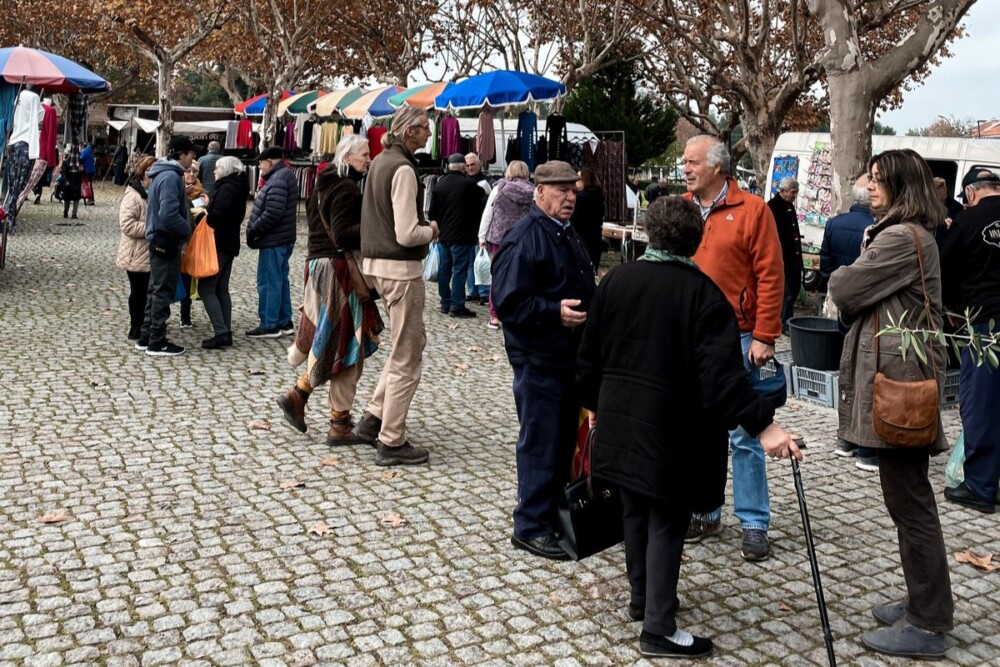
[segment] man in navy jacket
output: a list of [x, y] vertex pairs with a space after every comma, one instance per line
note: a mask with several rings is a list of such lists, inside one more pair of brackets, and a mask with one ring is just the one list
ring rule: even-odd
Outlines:
[[557, 500], [567, 480], [576, 440], [580, 405], [575, 388], [576, 357], [587, 312], [595, 291], [594, 273], [586, 247], [569, 223], [575, 206], [577, 172], [563, 161], [550, 161], [535, 169], [535, 201], [528, 214], [506, 233], [492, 263], [492, 295], [503, 329], [506, 351], [514, 372], [513, 391], [520, 424], [516, 453], [519, 500], [514, 512], [513, 546], [556, 561], [568, 558], [554, 535], [557, 522]]
[[166, 325], [180, 272], [181, 248], [191, 235], [188, 213], [188, 202], [182, 176], [196, 158], [196, 147], [187, 137], [179, 136], [170, 140], [168, 147], [168, 156], [157, 161], [146, 173], [151, 182], [148, 191], [148, 204], [146, 218], [146, 238], [149, 244], [150, 275], [145, 315], [136, 349], [143, 350], [150, 356], [174, 356], [184, 353], [184, 347], [173, 344], [166, 337]]
[[298, 202], [298, 182], [293, 172], [285, 163], [283, 149], [273, 146], [264, 150], [259, 157], [260, 172], [265, 182], [254, 203], [246, 234], [248, 247], [259, 250], [257, 279], [259, 326], [245, 333], [253, 338], [275, 338], [293, 333], [289, 275], [289, 260], [293, 251], [296, 237], [296, 214]]

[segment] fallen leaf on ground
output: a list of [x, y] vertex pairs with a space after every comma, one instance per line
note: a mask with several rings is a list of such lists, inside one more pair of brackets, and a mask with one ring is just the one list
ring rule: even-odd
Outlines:
[[76, 283], [70, 282], [71, 283], [66, 283], [65, 286], [67, 288], [72, 288], [76, 286]]
[[268, 421], [264, 420], [252, 420], [247, 426], [252, 430], [271, 430], [271, 425]]
[[333, 531], [333, 530], [330, 526], [323, 522], [318, 522], [307, 531], [308, 533], [317, 535], [322, 536]]
[[406, 523], [406, 520], [401, 517], [397, 512], [390, 512], [382, 515], [380, 518], [382, 524], [391, 526], [395, 528]]
[[447, 329], [451, 330], [455, 330], [457, 329], [459, 325], [457, 324], [449, 324], [448, 326], [447, 324]]
[[453, 364], [453, 367], [460, 370], [469, 370], [470, 367], [469, 364], [462, 362], [464, 363], [461, 363]]
[[287, 489], [303, 487], [305, 486], [305, 483], [297, 480], [288, 480], [280, 483], [280, 489]]
[[499, 362], [501, 359], [500, 355], [495, 354], [488, 358], [490, 359], [490, 360], [495, 362]]
[[794, 611], [792, 607], [787, 604], [783, 602], [778, 605], [779, 610], [788, 612], [793, 611]]
[[337, 466], [340, 462], [338, 458], [332, 457], [324, 458], [320, 461], [321, 465], [328, 466]]
[[401, 473], [398, 471], [385, 471], [382, 476], [386, 479], [389, 479], [401, 477]]
[[39, 523], [51, 524], [63, 522], [68, 520], [71, 518], [69, 514], [63, 511], [54, 513], [47, 514], [37, 519]]
[[955, 554], [956, 561], [973, 565], [975, 567], [990, 572], [997, 570], [998, 566], [992, 563], [993, 553], [988, 553], [983, 556], [978, 556], [974, 554], [969, 550]]
[[686, 562], [690, 560], [690, 558], [688, 555], [684, 554], [682, 554], [681, 558], [682, 562]]
[[249, 375], [264, 375], [266, 372], [262, 369], [249, 369], [248, 372]]
[[109, 316], [113, 315], [114, 311], [110, 309], [106, 309], [99, 313], [103, 316]]
[[482, 352], [483, 348], [482, 347], [477, 345], [468, 346], [467, 351], [472, 352]]

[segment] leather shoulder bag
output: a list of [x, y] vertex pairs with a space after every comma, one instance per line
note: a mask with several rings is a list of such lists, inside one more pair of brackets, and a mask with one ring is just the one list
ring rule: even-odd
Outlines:
[[[874, 346], [876, 361], [876, 372], [873, 389], [873, 405], [872, 416], [874, 432], [889, 445], [913, 448], [928, 447], [936, 441], [938, 432], [938, 418], [939, 394], [934, 351], [930, 346], [928, 350], [932, 372], [932, 379], [913, 381], [892, 380], [879, 370], [879, 306], [875, 307], [874, 324], [875, 331]], [[912, 226], [907, 225], [916, 244], [927, 323], [932, 327], [931, 308], [925, 282], [923, 250], [920, 240]]]

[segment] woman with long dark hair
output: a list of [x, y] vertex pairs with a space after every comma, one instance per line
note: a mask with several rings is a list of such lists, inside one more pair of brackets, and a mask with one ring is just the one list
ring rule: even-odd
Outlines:
[[916, 152], [908, 149], [884, 151], [869, 161], [869, 190], [876, 223], [867, 233], [860, 258], [832, 273], [827, 290], [843, 317], [853, 321], [844, 343], [840, 367], [839, 436], [847, 441], [878, 450], [880, 478], [884, 502], [897, 531], [906, 594], [871, 609], [876, 620], [887, 627], [863, 634], [862, 643], [874, 652], [914, 658], [941, 658], [947, 648], [945, 634], [952, 629], [954, 608], [945, 547], [933, 490], [928, 477], [929, 456], [949, 449], [938, 415], [937, 441], [924, 448], [894, 446], [876, 434], [873, 424], [873, 387], [877, 371], [894, 380], [918, 380], [935, 378], [942, 387], [946, 365], [945, 347], [929, 341], [926, 354], [933, 355], [934, 364], [923, 363], [913, 351], [903, 358], [900, 335], [875, 335], [892, 322], [899, 322], [905, 313], [916, 315], [924, 311], [925, 298], [930, 308], [924, 327], [942, 329], [942, 293], [939, 255], [933, 232], [945, 217], [944, 207], [937, 199], [930, 169]]
[[327, 437], [327, 445], [336, 446], [368, 442], [355, 434], [351, 411], [365, 359], [376, 351], [383, 323], [360, 270], [360, 236], [362, 191], [359, 184], [371, 165], [368, 142], [358, 136], [349, 136], [339, 143], [333, 162], [318, 174], [316, 186], [307, 204], [308, 251], [302, 313], [295, 341], [288, 351], [289, 360], [295, 367], [307, 361], [307, 367], [294, 386], [279, 397], [278, 402], [288, 422], [299, 431], [307, 432], [304, 414], [306, 402], [315, 388], [329, 382], [330, 428]]

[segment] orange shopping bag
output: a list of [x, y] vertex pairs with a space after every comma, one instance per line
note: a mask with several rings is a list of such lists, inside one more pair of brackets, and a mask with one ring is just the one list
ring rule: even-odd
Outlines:
[[194, 278], [206, 278], [218, 274], [220, 270], [213, 231], [207, 224], [206, 219], [202, 218], [196, 227], [184, 252], [181, 264], [181, 272]]

